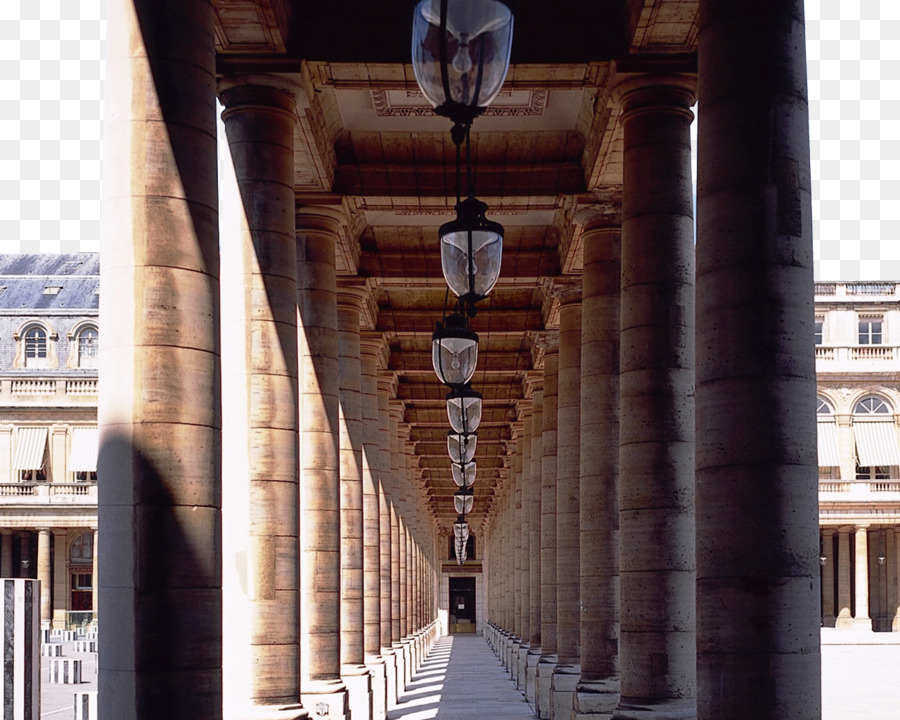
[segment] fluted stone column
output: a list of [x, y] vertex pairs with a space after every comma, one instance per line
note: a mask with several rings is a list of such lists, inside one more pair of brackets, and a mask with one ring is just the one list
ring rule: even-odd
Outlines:
[[338, 295], [338, 346], [340, 395], [339, 410], [340, 434], [340, 527], [341, 675], [348, 691], [351, 714], [354, 720], [369, 720], [372, 715], [372, 696], [371, 677], [365, 665], [364, 622], [363, 466], [362, 375], [360, 353], [360, 330], [361, 308], [367, 293], [358, 281], [350, 280], [340, 284]]
[[694, 434], [693, 388], [694, 374], [694, 256], [689, 128], [692, 119], [693, 79], [680, 76], [638, 76], [622, 79], [616, 89], [624, 124], [620, 366], [620, 634], [621, 698], [616, 718], [690, 718], [696, 714], [695, 633]]
[[698, 95], [702, 105], [698, 147], [697, 332], [697, 646], [698, 714], [700, 718], [819, 719], [820, 705], [818, 490], [814, 407], [816, 380], [813, 346], [813, 269], [808, 116], [803, 0], [700, 0]]
[[557, 456], [558, 380], [558, 340], [554, 338], [544, 338], [547, 343], [544, 359], [544, 389], [541, 480], [541, 654], [536, 673], [536, 701], [539, 717], [543, 720], [549, 720], [551, 713], [550, 693], [553, 670], [557, 662], [557, 520], [556, 516], [557, 500]]
[[530, 616], [529, 621], [530, 631], [528, 655], [526, 659], [525, 688], [526, 701], [534, 705], [536, 697], [536, 679], [537, 665], [541, 655], [541, 481], [543, 418], [543, 374], [536, 371], [530, 379], [532, 406], [530, 452], [530, 474], [527, 490], [528, 494], [527, 511], [529, 515], [529, 529], [528, 552], [530, 557], [529, 570], [529, 602]]
[[837, 532], [838, 536], [838, 550], [836, 579], [837, 583], [837, 596], [838, 602], [836, 624], [836, 628], [850, 628], [854, 625], [851, 610], [852, 597], [851, 592], [850, 532], [848, 528], [839, 528]]
[[301, 696], [302, 704], [316, 715], [334, 720], [346, 720], [349, 713], [347, 691], [341, 679], [340, 635], [341, 627], [341, 562], [339, 424], [339, 378], [335, 251], [342, 217], [328, 208], [304, 208], [297, 216], [297, 249], [299, 329], [301, 570]]
[[530, 504], [532, 410], [530, 401], [520, 401], [522, 412], [522, 431], [519, 449], [521, 468], [520, 480], [517, 492], [520, 499], [519, 523], [520, 535], [519, 548], [518, 552], [521, 559], [519, 566], [519, 579], [517, 592], [521, 599], [521, 606], [519, 635], [521, 639], [517, 675], [517, 688], [524, 692], [526, 681], [525, 673], [527, 661], [527, 655], [530, 648], [531, 626], [530, 591], [529, 593], [531, 552], [530, 545], [530, 529], [531, 525]]
[[42, 629], [49, 629], [52, 621], [52, 580], [51, 551], [51, 530], [43, 528], [38, 530], [37, 567], [37, 578], [41, 583], [40, 588], [40, 623]]
[[822, 528], [822, 556], [826, 559], [821, 566], [822, 580], [822, 627], [835, 627], [835, 580], [836, 570], [833, 550], [834, 528]]
[[[51, 531], [53, 545], [52, 562], [52, 575], [53, 595], [50, 628], [66, 628], [67, 612], [69, 600], [69, 587], [70, 579], [68, 561], [68, 533], [63, 528]], [[76, 533], [81, 534], [80, 530]]]
[[224, 467], [226, 505], [235, 509], [226, 515], [225, 547], [232, 566], [245, 557], [246, 592], [232, 586], [226, 595], [225, 718], [294, 718], [307, 716], [299, 704], [299, 523], [297, 348], [297, 276], [294, 210], [294, 164], [293, 141], [296, 102], [291, 87], [273, 78], [238, 77], [220, 81], [220, 99], [225, 108], [222, 115], [240, 201], [224, 206], [223, 246], [235, 236], [229, 280], [247, 289], [234, 313], [235, 326], [223, 323], [229, 331], [228, 353], [223, 363], [236, 376], [228, 380], [241, 383], [242, 403], [234, 402], [240, 390], [235, 388], [227, 395], [225, 409], [237, 417], [226, 420], [228, 462]]
[[594, 208], [583, 211], [583, 268], [581, 392], [580, 577], [581, 589], [581, 674], [575, 697], [575, 718], [608, 718], [619, 703], [618, 654], [619, 585], [618, 570], [619, 542], [618, 472], [619, 416], [619, 353], [620, 269], [621, 229], [616, 204], [607, 212]]
[[580, 462], [581, 427], [580, 405], [581, 389], [581, 328], [582, 322], [581, 285], [569, 284], [557, 287], [560, 298], [559, 364], [558, 379], [557, 499], [556, 508], [557, 536], [557, 645], [558, 663], [553, 673], [551, 693], [552, 715], [555, 720], [569, 720], [574, 717], [574, 693], [580, 670], [580, 515], [579, 502], [581, 469]]
[[382, 334], [365, 332], [361, 336], [361, 374], [363, 445], [362, 470], [363, 492], [364, 643], [365, 661], [372, 678], [372, 703], [374, 720], [382, 720], [386, 717], [387, 707], [386, 664], [381, 655], [382, 609], [382, 588], [381, 547], [382, 537], [380, 500], [382, 496], [382, 465], [378, 400], [378, 362], [383, 353], [384, 343]]
[[[161, 0], [152, 3], [111, 0], [107, 24], [100, 300], [100, 373], [104, 380], [98, 410], [100, 433], [98, 500], [99, 530], [105, 541], [99, 569], [100, 612], [104, 617], [99, 649], [99, 713], [115, 720], [201, 718], [216, 720], [222, 717], [221, 512], [221, 397], [219, 331], [219, 273], [214, 6], [206, 0]], [[147, 632], [164, 622], [166, 632]]]
[[869, 612], [868, 541], [868, 526], [857, 526], [855, 530], [855, 561], [854, 565], [855, 571], [855, 598], [854, 629], [872, 630], [872, 623]]

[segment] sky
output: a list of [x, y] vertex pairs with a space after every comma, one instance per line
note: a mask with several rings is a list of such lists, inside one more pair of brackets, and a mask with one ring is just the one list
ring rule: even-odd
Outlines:
[[[99, 251], [101, 185], [103, 60], [107, 0], [1, 0], [0, 5], [0, 253]], [[815, 273], [816, 280], [900, 280], [900, 4], [892, 0], [806, 0]]]

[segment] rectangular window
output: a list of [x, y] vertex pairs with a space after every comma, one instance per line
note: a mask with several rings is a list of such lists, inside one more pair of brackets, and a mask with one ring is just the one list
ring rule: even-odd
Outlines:
[[890, 466], [862, 466], [856, 465], [856, 480], [886, 480], [891, 479]]
[[882, 320], [873, 318], [865, 318], [859, 320], [858, 327], [858, 345], [882, 345]]
[[823, 334], [824, 320], [818, 317], [815, 321], [815, 344], [818, 346], [823, 344]]

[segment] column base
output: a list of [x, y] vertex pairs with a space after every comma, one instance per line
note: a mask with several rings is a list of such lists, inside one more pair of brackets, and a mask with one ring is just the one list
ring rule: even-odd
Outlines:
[[227, 720], [305, 720], [309, 719], [309, 713], [300, 705], [280, 705], [278, 706], [256, 706], [239, 708], [234, 710], [224, 708], [223, 716]]
[[892, 632], [900, 632], [900, 615], [895, 615], [892, 621]]
[[610, 720], [620, 701], [620, 682], [616, 679], [604, 679], [602, 680], [589, 681], [579, 680], [576, 687], [574, 699], [574, 720]]
[[871, 618], [854, 618], [852, 626], [854, 630], [865, 630], [872, 631], [873, 627], [872, 620]]
[[540, 648], [530, 648], [526, 657], [525, 676], [525, 700], [534, 707], [536, 695], [536, 679], [537, 667], [540, 656]]
[[550, 720], [551, 716], [551, 695], [552, 677], [553, 671], [556, 666], [557, 659], [557, 655], [545, 655], [539, 659], [536, 671], [536, 709], [538, 717], [542, 720]]
[[395, 650], [391, 649], [383, 648], [381, 656], [385, 664], [386, 684], [386, 694], [387, 709], [390, 710], [396, 707], [399, 695], [398, 690], [397, 661]]
[[835, 628], [841, 629], [845, 629], [852, 628], [854, 623], [854, 618], [850, 616], [839, 615], [835, 621]]
[[678, 699], [644, 703], [632, 700], [623, 701], [613, 714], [614, 720], [695, 720], [697, 716], [697, 708], [695, 699]]
[[551, 685], [551, 717], [555, 720], [574, 720], [574, 696], [581, 672], [579, 665], [558, 665], [553, 669]]
[[372, 698], [372, 720], [385, 720], [388, 708], [387, 701], [387, 669], [385, 659], [379, 656], [375, 656], [367, 660], [366, 665], [371, 676]]
[[527, 657], [530, 647], [530, 643], [522, 642], [518, 648], [518, 654], [516, 660], [516, 677], [515, 675], [517, 689], [524, 694], [526, 682], [526, 671]]
[[353, 720], [371, 720], [373, 703], [371, 677], [366, 665], [344, 665], [341, 669], [341, 678], [347, 690], [349, 706]]
[[346, 688], [341, 680], [332, 681], [308, 681], [301, 690], [301, 703], [310, 715], [321, 720], [350, 720], [349, 696]]

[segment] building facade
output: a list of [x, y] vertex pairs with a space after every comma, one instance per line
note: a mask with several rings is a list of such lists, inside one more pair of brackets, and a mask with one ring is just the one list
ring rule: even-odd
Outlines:
[[99, 255], [83, 253], [67, 255], [0, 255], [0, 413], [0, 576], [37, 578], [42, 581], [41, 625], [61, 629], [91, 623], [97, 611], [96, 557], [97, 539], [97, 381]]

